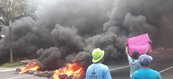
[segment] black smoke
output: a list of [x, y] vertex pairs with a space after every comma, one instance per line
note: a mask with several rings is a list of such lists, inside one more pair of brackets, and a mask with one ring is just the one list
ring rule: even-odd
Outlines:
[[[106, 24], [105, 22], [104, 30], [109, 29], [109, 27], [114, 27], [119, 30], [116, 30], [116, 35], [117, 34], [121, 36], [122, 36], [122, 34], [127, 36], [128, 37], [144, 33], [149, 33], [150, 36], [153, 42], [153, 45], [155, 48], [160, 47], [171, 48], [173, 44], [171, 43], [173, 42], [169, 41], [173, 39], [171, 33], [172, 28], [171, 24], [172, 25], [170, 21], [172, 20], [172, 7], [171, 9], [173, 2], [172, 0], [132, 0], [116, 0], [114, 8], [113, 7], [112, 11], [109, 16], [109, 20]], [[119, 32], [118, 34], [117, 31]]]
[[[13, 23], [12, 42], [13, 52], [16, 60], [23, 58], [37, 58], [42, 64], [43, 68], [47, 69], [63, 67], [65, 63], [74, 62], [80, 63], [87, 67], [91, 61], [91, 53], [94, 48], [100, 48], [106, 51], [105, 58], [106, 62], [118, 60], [124, 58], [124, 44], [127, 38], [137, 35], [145, 33], [149, 34], [153, 42], [153, 46], [158, 47], [162, 46], [166, 47], [170, 47], [173, 45], [171, 41], [173, 38], [171, 38], [172, 30], [172, 8], [173, 1], [169, 0], [69, 0], [53, 0], [51, 1], [47, 1], [46, 4], [39, 4], [43, 7], [37, 9], [37, 15], [38, 19], [34, 19], [30, 17], [24, 17], [18, 20]], [[7, 29], [4, 33], [5, 33], [7, 37], [0, 40], [0, 59], [1, 63], [7, 61], [9, 57], [9, 52], [8, 27]]]

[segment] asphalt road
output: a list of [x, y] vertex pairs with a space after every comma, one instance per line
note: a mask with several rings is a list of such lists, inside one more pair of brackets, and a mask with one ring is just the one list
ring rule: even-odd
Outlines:
[[166, 71], [167, 72], [162, 73], [163, 77], [163, 79], [173, 79], [173, 73], [172, 75], [173, 71], [173, 68]]
[[[169, 50], [171, 49], [167, 50], [161, 51], [159, 53], [155, 53], [151, 54], [153, 56], [153, 60], [151, 65], [150, 67], [158, 71], [160, 71], [163, 78], [164, 79], [173, 79], [173, 74], [172, 76], [173, 70], [173, 49]], [[112, 65], [110, 66], [111, 74], [113, 79], [129, 79], [129, 68], [126, 60], [125, 63], [125, 64]], [[49, 79], [44, 77], [39, 77], [31, 75], [25, 74], [15, 74], [14, 75], [15, 71], [6, 71], [4, 72], [0, 72], [0, 79]]]
[[8, 71], [4, 72], [0, 72], [0, 79], [46, 79], [48, 78], [34, 76], [33, 75], [23, 74], [15, 74], [15, 71]]

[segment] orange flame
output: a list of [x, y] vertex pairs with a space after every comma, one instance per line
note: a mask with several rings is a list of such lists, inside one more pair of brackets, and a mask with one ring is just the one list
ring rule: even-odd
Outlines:
[[54, 78], [52, 79], [60, 79], [59, 76], [64, 74], [68, 76], [72, 76], [72, 79], [80, 77], [82, 74], [83, 76], [84, 71], [83, 67], [78, 64], [74, 63], [76, 64], [66, 64], [68, 65], [57, 70], [55, 70], [52, 77]]
[[21, 74], [28, 72], [26, 71], [33, 70], [38, 70], [40, 68], [37, 64], [36, 62], [31, 62], [27, 64], [28, 65], [23, 66], [20, 68], [20, 72], [17, 73]]

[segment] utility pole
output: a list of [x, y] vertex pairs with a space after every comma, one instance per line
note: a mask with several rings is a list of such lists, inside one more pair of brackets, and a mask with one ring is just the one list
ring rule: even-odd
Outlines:
[[9, 41], [10, 53], [10, 61], [11, 63], [15, 60], [13, 60], [13, 56], [12, 43], [12, 20], [10, 20], [9, 33]]

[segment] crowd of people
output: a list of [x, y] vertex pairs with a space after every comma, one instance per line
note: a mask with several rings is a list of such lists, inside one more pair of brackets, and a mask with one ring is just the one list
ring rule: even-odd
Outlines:
[[[130, 69], [130, 74], [129, 79], [162, 79], [162, 78], [159, 72], [155, 70], [150, 68], [149, 65], [150, 65], [152, 60], [153, 60], [152, 56], [148, 55], [147, 53], [140, 55], [138, 51], [133, 51], [131, 55], [129, 55], [127, 46], [126, 48], [126, 52], [125, 50], [129, 63]], [[112, 79], [111, 74], [109, 69], [107, 65], [102, 64], [102, 62], [104, 59], [104, 54], [107, 52], [103, 52], [105, 51], [100, 49], [101, 48], [97, 48], [92, 51], [92, 58], [93, 58], [92, 60], [93, 64], [92, 64], [87, 68], [86, 75], [86, 79]]]

